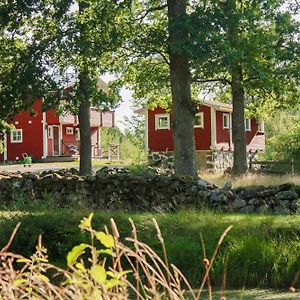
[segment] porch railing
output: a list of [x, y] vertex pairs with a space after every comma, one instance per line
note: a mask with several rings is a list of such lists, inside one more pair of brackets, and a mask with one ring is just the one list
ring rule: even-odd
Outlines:
[[[80, 142], [78, 141], [74, 142], [62, 142], [62, 154], [65, 155], [80, 155]], [[92, 157], [95, 157], [102, 158], [102, 148], [97, 145], [92, 145], [91, 148], [91, 153]]]

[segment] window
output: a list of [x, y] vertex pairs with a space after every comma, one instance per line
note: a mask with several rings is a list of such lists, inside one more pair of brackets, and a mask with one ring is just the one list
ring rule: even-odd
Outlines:
[[196, 128], [204, 128], [204, 117], [203, 112], [198, 112], [200, 113], [196, 113], [196, 116], [194, 126]]
[[51, 127], [49, 126], [47, 130], [48, 135], [48, 139], [53, 139], [53, 127]]
[[230, 125], [230, 121], [229, 114], [227, 113], [223, 113], [223, 129], [229, 129]]
[[155, 115], [155, 130], [160, 129], [170, 129], [170, 115], [168, 114], [158, 114], [160, 115]]
[[77, 128], [75, 130], [75, 137], [76, 141], [79, 141], [80, 139], [80, 130], [81, 129]]
[[73, 135], [74, 133], [74, 128], [72, 127], [66, 127], [66, 134], [69, 135]]
[[22, 129], [14, 129], [16, 130], [12, 130], [11, 133], [11, 143], [22, 143], [23, 139]]
[[251, 131], [251, 119], [245, 119], [245, 130], [247, 131]]

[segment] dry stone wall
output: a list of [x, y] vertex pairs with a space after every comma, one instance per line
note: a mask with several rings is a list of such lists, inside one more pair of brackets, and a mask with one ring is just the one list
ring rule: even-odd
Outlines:
[[158, 211], [162, 212], [173, 211], [185, 208], [193, 208], [197, 209], [208, 208], [218, 211], [246, 213], [292, 214], [300, 212], [299, 205], [300, 187], [289, 184], [284, 184], [274, 187], [262, 187], [264, 186], [233, 189], [227, 184], [222, 189], [201, 180], [196, 181], [190, 178], [145, 173], [141, 175], [132, 174], [128, 170], [120, 168], [109, 169], [105, 167], [94, 175], [83, 177], [78, 175], [78, 171], [75, 169], [53, 172], [14, 174], [0, 174], [0, 205], [9, 206], [19, 201], [43, 202], [50, 199], [52, 204], [56, 207], [85, 207], [91, 209], [137, 211]]

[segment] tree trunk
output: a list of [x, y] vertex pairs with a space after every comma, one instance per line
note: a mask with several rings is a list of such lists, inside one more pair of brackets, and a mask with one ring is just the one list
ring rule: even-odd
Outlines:
[[[230, 71], [231, 73], [231, 89], [233, 110], [232, 123], [233, 135], [234, 149], [234, 153], [233, 174], [237, 176], [244, 175], [247, 171], [246, 144], [245, 121], [245, 115], [244, 111], [245, 107], [245, 93], [243, 85], [243, 74], [241, 62], [242, 58], [237, 56], [232, 59]], [[239, 32], [239, 19], [236, 14], [237, 14], [237, 0], [227, 0], [225, 8], [227, 10], [228, 24], [228, 37], [231, 48], [234, 50], [238, 48]]]
[[90, 105], [88, 89], [89, 79], [84, 75], [80, 73], [79, 80], [79, 86], [81, 98], [79, 109], [79, 116], [78, 114], [79, 119], [80, 139], [80, 166], [79, 170], [81, 175], [88, 175], [92, 173], [91, 156], [91, 143], [90, 120]]
[[[92, 83], [89, 75], [87, 63], [84, 62], [79, 74], [79, 94], [80, 100], [79, 113], [78, 118], [79, 116], [80, 142], [80, 164], [79, 169], [80, 175], [89, 175], [92, 173], [91, 152], [91, 140], [90, 117], [90, 87]], [[86, 29], [84, 24], [81, 24], [80, 31], [80, 37], [83, 45], [85, 45], [84, 40], [85, 42]], [[78, 1], [79, 9], [80, 14], [88, 7], [88, 3], [85, 1]], [[81, 53], [80, 54], [84, 60], [85, 55], [84, 49], [80, 49]]]
[[233, 110], [233, 115], [232, 122], [234, 149], [234, 155], [233, 174], [239, 176], [245, 174], [247, 171], [247, 165], [246, 144], [245, 121], [245, 115], [244, 111], [245, 105], [245, 94], [244, 89], [242, 83], [243, 79], [241, 66], [238, 65], [232, 68], [232, 80], [231, 87]]
[[174, 117], [173, 126], [174, 157], [175, 169], [175, 173], [180, 176], [191, 176], [196, 178], [197, 174], [194, 131], [194, 123], [196, 108], [191, 98], [191, 76], [189, 68], [189, 63], [187, 51], [182, 46], [188, 38], [188, 34], [182, 23], [182, 19], [186, 14], [186, 0], [168, 0], [168, 15], [169, 47], [170, 69], [170, 77], [172, 97], [172, 109]]

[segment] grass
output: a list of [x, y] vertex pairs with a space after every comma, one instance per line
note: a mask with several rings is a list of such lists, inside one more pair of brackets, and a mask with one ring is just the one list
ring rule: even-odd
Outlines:
[[[238, 288], [259, 287], [288, 288], [291, 284], [300, 265], [300, 216], [271, 216], [216, 214], [210, 212], [182, 211], [177, 213], [163, 214], [111, 212], [95, 212], [94, 221], [94, 227], [101, 230], [111, 217], [115, 219], [121, 234], [121, 238], [131, 234], [128, 217], [132, 218], [136, 224], [140, 239], [162, 254], [161, 246], [156, 237], [155, 229], [151, 219], [156, 218], [161, 228], [165, 241], [170, 262], [179, 267], [191, 282], [196, 285], [203, 276], [204, 270], [202, 262], [204, 257], [201, 248], [200, 233], [202, 233], [207, 253], [207, 257], [211, 257], [219, 238], [224, 230], [230, 225], [234, 226], [222, 245], [212, 269], [211, 279], [214, 286], [221, 286], [223, 271], [226, 266], [227, 280], [228, 286]], [[22, 222], [20, 230], [16, 237], [11, 250], [29, 256], [34, 250], [38, 235], [43, 234], [44, 245], [48, 248], [50, 259], [61, 265], [65, 263], [66, 254], [73, 246], [89, 238], [78, 230], [79, 221], [83, 216], [87, 216], [88, 212], [74, 212], [63, 210], [52, 211], [28, 213], [12, 212], [1, 212], [0, 223], [0, 247], [5, 244], [14, 226], [18, 221]], [[227, 266], [225, 263], [228, 256]]]
[[288, 174], [286, 175], [272, 175], [254, 174], [250, 174], [240, 177], [235, 178], [227, 176], [222, 173], [213, 174], [211, 173], [201, 173], [200, 176], [203, 179], [220, 187], [223, 187], [226, 182], [230, 182], [233, 188], [248, 186], [274, 186], [279, 185], [285, 183], [291, 182], [297, 185], [300, 185], [300, 176], [298, 175], [292, 176]]

